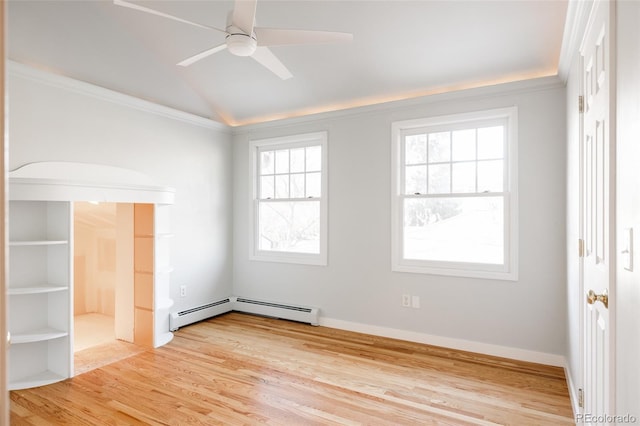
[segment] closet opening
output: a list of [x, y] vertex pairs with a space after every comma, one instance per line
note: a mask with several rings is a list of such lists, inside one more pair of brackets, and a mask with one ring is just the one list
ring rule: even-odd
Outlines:
[[154, 208], [154, 204], [98, 202], [74, 202], [74, 236], [73, 250], [74, 254], [73, 331], [74, 370], [76, 375], [127, 357], [153, 346]]

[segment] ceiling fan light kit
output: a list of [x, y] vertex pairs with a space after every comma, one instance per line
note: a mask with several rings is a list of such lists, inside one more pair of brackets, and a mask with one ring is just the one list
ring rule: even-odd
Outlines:
[[[256, 50], [257, 46], [257, 41], [254, 33], [250, 36], [244, 33], [240, 32], [231, 32], [226, 38], [226, 46], [230, 53], [237, 56], [249, 56], [253, 55]], [[229, 28], [233, 30], [233, 27]]]
[[[353, 34], [323, 31], [297, 30], [266, 28], [255, 27], [256, 0], [235, 0], [234, 9], [229, 15], [227, 29], [223, 30], [193, 22], [155, 10], [132, 3], [126, 0], [113, 0], [115, 5], [125, 7], [187, 24], [220, 32], [224, 32], [226, 36], [225, 43], [206, 50], [183, 60], [176, 65], [188, 66], [226, 48], [234, 56], [249, 57], [249, 56], [283, 80], [290, 79], [292, 75], [285, 66], [270, 50], [267, 46], [280, 45], [296, 45], [349, 42], [353, 39]], [[257, 32], [262, 40], [259, 44], [256, 34]]]

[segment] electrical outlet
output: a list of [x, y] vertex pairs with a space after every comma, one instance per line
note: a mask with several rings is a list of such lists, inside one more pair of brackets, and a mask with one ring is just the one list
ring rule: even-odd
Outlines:
[[408, 294], [403, 294], [402, 297], [402, 306], [405, 307], [410, 307], [411, 305], [411, 296]]
[[180, 288], [180, 296], [182, 297], [186, 297], [186, 285], [181, 285]]
[[411, 297], [411, 307], [414, 308], [419, 309], [420, 307], [420, 297], [416, 295], [415, 295]]

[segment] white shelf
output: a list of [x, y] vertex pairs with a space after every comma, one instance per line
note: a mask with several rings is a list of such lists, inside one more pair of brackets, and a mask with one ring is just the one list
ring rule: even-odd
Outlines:
[[14, 382], [10, 382], [8, 386], [9, 390], [15, 390], [31, 388], [46, 385], [64, 380], [64, 377], [51, 371], [47, 370], [22, 379], [18, 380]]
[[10, 296], [11, 308], [8, 317], [8, 327], [11, 334], [11, 341], [8, 371], [10, 389], [22, 389], [46, 385], [63, 380], [72, 374], [72, 341], [70, 337], [73, 276], [72, 248], [73, 244], [72, 223], [73, 206], [68, 202], [58, 201], [32, 201], [11, 199], [9, 203], [9, 284], [6, 292]]
[[157, 233], [156, 236], [157, 238], [164, 239], [174, 238], [175, 236], [175, 234], [171, 233]]
[[27, 241], [10, 241], [8, 246], [38, 246], [59, 245], [63, 245], [68, 244], [68, 240], [31, 240]]
[[68, 336], [68, 332], [47, 327], [41, 329], [18, 333], [12, 333], [11, 340], [11, 344], [22, 344], [38, 342], [56, 339]]
[[25, 295], [47, 293], [65, 291], [70, 288], [67, 286], [53, 286], [46, 285], [42, 286], [25, 287], [15, 288], [8, 288], [8, 295]]

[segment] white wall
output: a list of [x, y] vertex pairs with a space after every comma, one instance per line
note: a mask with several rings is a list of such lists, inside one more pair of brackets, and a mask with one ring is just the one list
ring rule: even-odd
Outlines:
[[[9, 108], [9, 170], [30, 162], [43, 161], [69, 161], [106, 164], [140, 171], [147, 174], [160, 184], [173, 187], [176, 191], [172, 220], [173, 231], [172, 262], [175, 270], [172, 276], [171, 295], [175, 302], [175, 309], [187, 308], [228, 296], [232, 291], [231, 235], [232, 217], [231, 192], [231, 137], [227, 129], [219, 125], [185, 121], [110, 101], [98, 96], [88, 95], [83, 84], [77, 90], [73, 82], [48, 77], [20, 67], [11, 67], [8, 78]], [[179, 295], [179, 285], [187, 285], [187, 296], [182, 299]], [[89, 88], [89, 92], [102, 93], [98, 90]]]
[[618, 1], [617, 6], [617, 175], [617, 230], [618, 254], [625, 248], [625, 229], [633, 228], [634, 240], [633, 272], [624, 268], [622, 255], [618, 255], [617, 279], [615, 300], [616, 306], [616, 414], [621, 415], [630, 414], [640, 420], [640, 369], [637, 364], [640, 358], [640, 177], [638, 167], [640, 163], [640, 1]]
[[[239, 296], [318, 306], [323, 318], [456, 339], [460, 339], [548, 354], [565, 355], [566, 302], [565, 207], [565, 89], [553, 80], [545, 80], [463, 92], [337, 114], [251, 126], [235, 130], [234, 138], [234, 293]], [[390, 137], [392, 121], [512, 106], [519, 107], [520, 278], [518, 282], [474, 279], [390, 272]], [[250, 196], [249, 167], [249, 140], [317, 131], [328, 130], [329, 178], [329, 265], [324, 267], [269, 263], [248, 260]], [[402, 308], [402, 293], [421, 296], [422, 309]]]

